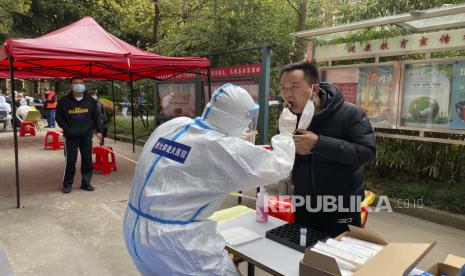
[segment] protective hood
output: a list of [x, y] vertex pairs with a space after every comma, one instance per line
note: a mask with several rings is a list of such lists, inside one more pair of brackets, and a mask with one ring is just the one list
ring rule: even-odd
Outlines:
[[249, 93], [241, 87], [229, 83], [222, 86], [215, 91], [210, 101], [205, 108], [201, 118], [209, 125], [214, 127], [230, 136], [239, 137], [243, 134], [250, 124], [253, 124], [257, 117], [259, 108], [257, 104], [255, 104]]

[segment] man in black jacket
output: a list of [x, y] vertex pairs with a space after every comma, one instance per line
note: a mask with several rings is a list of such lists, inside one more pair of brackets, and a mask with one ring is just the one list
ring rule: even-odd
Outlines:
[[363, 178], [363, 165], [375, 157], [376, 147], [372, 126], [364, 113], [355, 106], [345, 101], [340, 91], [332, 84], [319, 82], [318, 70], [312, 63], [300, 62], [288, 65], [282, 68], [280, 86], [281, 94], [293, 113], [300, 117], [308, 100], [312, 98], [315, 112], [310, 125], [306, 130], [299, 130], [294, 137], [296, 148], [296, 156], [292, 176], [295, 195], [305, 197], [305, 202], [296, 200], [296, 212], [295, 217], [296, 223], [324, 232], [334, 236], [348, 230], [348, 223], [359, 227], [361, 222], [359, 205], [355, 203], [363, 200], [364, 195]]
[[64, 175], [62, 192], [67, 193], [71, 192], [73, 182], [75, 173], [75, 166], [77, 158], [78, 148], [81, 154], [81, 170], [82, 178], [80, 188], [87, 191], [94, 191], [94, 187], [90, 184], [93, 172], [92, 151], [92, 140], [94, 128], [97, 132], [97, 139], [102, 140], [102, 127], [100, 117], [100, 113], [97, 107], [95, 100], [85, 93], [85, 87], [83, 79], [76, 78], [71, 80], [71, 87], [72, 91], [58, 101], [56, 121], [63, 130], [65, 139], [66, 163], [65, 175]]

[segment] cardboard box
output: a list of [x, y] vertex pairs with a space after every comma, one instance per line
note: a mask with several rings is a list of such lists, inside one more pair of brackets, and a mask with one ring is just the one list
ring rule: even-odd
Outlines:
[[427, 270], [428, 273], [439, 276], [443, 274], [444, 273], [448, 276], [454, 276], [459, 274], [462, 266], [465, 265], [465, 258], [463, 258], [449, 254], [444, 261], [445, 262], [435, 264], [431, 268]]
[[[385, 246], [378, 254], [369, 260], [357, 271], [352, 275], [357, 276], [388, 276], [407, 275], [424, 257], [434, 246], [436, 242], [428, 243], [388, 243], [379, 235], [367, 229], [363, 229], [349, 225], [350, 231], [344, 233], [337, 237], [338, 240], [345, 236], [348, 236]], [[307, 249], [302, 260], [299, 265], [299, 276], [341, 276], [341, 273], [334, 258], [311, 251]]]

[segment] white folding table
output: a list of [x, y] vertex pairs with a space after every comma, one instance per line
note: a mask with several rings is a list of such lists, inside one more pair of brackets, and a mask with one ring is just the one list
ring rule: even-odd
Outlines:
[[[273, 275], [299, 276], [299, 263], [303, 257], [303, 253], [276, 242], [265, 237], [267, 231], [287, 223], [288, 222], [269, 216], [268, 223], [264, 224], [256, 222], [256, 217], [255, 212], [244, 214], [229, 220], [219, 223], [218, 228], [219, 231], [239, 226], [246, 228], [255, 232], [264, 237], [244, 244], [236, 246], [226, 245], [226, 250], [238, 257], [248, 262], [248, 276], [254, 276], [254, 266], [258, 267], [263, 270]], [[409, 275], [419, 274], [423, 271], [415, 269]]]
[[255, 213], [247, 213], [233, 219], [220, 223], [218, 227], [220, 231], [238, 226], [246, 228], [255, 232], [264, 237], [241, 245], [235, 246], [226, 245], [226, 250], [234, 255], [243, 259], [253, 266], [249, 266], [249, 276], [255, 266], [274, 275], [298, 276], [299, 272], [299, 263], [303, 257], [303, 253], [266, 238], [265, 235], [267, 231], [287, 223], [288, 222], [269, 216], [268, 223], [264, 224], [256, 222], [256, 218]]

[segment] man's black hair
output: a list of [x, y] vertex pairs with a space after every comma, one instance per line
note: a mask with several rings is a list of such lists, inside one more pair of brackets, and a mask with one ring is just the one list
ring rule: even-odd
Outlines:
[[308, 62], [295, 62], [297, 63], [292, 63], [281, 67], [280, 72], [280, 78], [281, 78], [283, 74], [291, 71], [298, 70], [302, 70], [304, 74], [304, 76], [308, 84], [310, 85], [321, 82], [320, 81], [319, 74], [319, 72], [315, 64]]
[[80, 77], [73, 77], [69, 79], [69, 80], [71, 84], [74, 80], [79, 79], [84, 81], [84, 78]]

